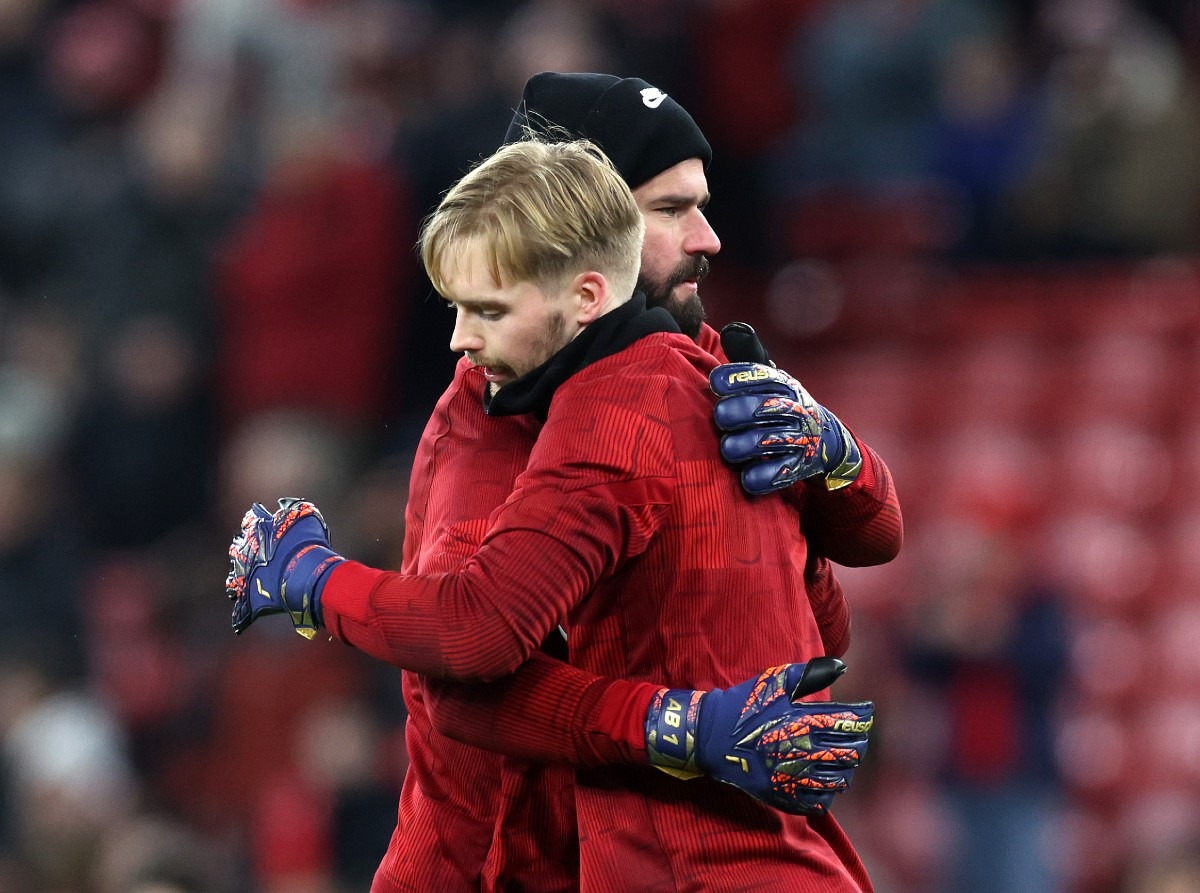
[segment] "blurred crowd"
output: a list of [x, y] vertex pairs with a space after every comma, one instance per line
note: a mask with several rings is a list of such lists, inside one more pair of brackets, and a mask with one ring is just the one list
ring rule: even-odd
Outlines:
[[410, 452], [453, 367], [447, 312], [422, 275], [411, 245], [439, 194], [501, 139], [526, 77], [540, 70], [604, 71], [647, 78], [690, 109], [714, 146], [710, 217], [725, 246], [703, 291], [713, 322], [753, 321], [779, 361], [885, 456], [896, 476], [910, 540], [894, 566], [844, 573], [857, 636], [838, 696], [873, 698], [879, 706], [876, 744], [840, 812], [883, 893], [1175, 893], [1200, 889], [1200, 666], [1197, 656], [1200, 415], [1185, 405], [1200, 372], [1200, 3], [1157, 0], [0, 0], [0, 893], [334, 893], [366, 889], [392, 829], [405, 760], [399, 674], [333, 642], [308, 643], [268, 623], [235, 640], [222, 594], [228, 542], [249, 502], [302, 494], [323, 507], [338, 551], [377, 566], [398, 567]]

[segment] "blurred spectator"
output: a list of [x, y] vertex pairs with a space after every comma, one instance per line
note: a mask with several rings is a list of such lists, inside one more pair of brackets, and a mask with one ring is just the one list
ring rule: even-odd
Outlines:
[[348, 78], [354, 44], [345, 38], [347, 17], [339, 0], [305, 3], [274, 1], [249, 4], [210, 0], [185, 7], [166, 76], [170, 86], [200, 85], [201, 108], [212, 120], [227, 121], [241, 170], [234, 173], [256, 189], [252, 203], [224, 239], [215, 273], [220, 341], [217, 352], [219, 411], [223, 432], [258, 410], [280, 409], [319, 410], [357, 436], [386, 418], [394, 399], [392, 361], [406, 308], [399, 300], [401, 255], [413, 228], [402, 215], [403, 199], [399, 179], [378, 157], [378, 136], [363, 143], [364, 130], [375, 126], [378, 106], [360, 102], [362, 82]]
[[[327, 703], [352, 702], [370, 692], [370, 675], [361, 656], [337, 644], [318, 642], [311, 648], [297, 648], [294, 634], [256, 643], [256, 649], [230, 648], [210, 689], [213, 704], [211, 724], [206, 731], [203, 758], [193, 766], [192, 789], [185, 813], [202, 828], [221, 835], [240, 834], [245, 856], [258, 868], [260, 881], [281, 881], [288, 875], [311, 875], [332, 882], [334, 846], [330, 812], [332, 805], [317, 769], [300, 745], [311, 714]], [[375, 774], [392, 798], [391, 824], [394, 828], [395, 777]], [[305, 843], [301, 850], [281, 843], [280, 834]], [[264, 818], [283, 814], [290, 820], [263, 824]], [[373, 763], [363, 772], [382, 772], [383, 763]], [[257, 680], [254, 688], [244, 683], [248, 677]], [[378, 864], [386, 845], [376, 855]]]
[[[72, 495], [65, 487], [60, 470], [71, 405], [65, 384], [51, 379], [46, 373], [60, 370], [68, 380], [72, 375], [68, 359], [66, 370], [30, 368], [21, 359], [58, 343], [69, 346], [71, 339], [39, 341], [19, 321], [11, 320], [0, 341], [0, 355], [0, 608], [8, 617], [0, 634], [0, 652], [37, 658], [41, 667], [62, 681], [73, 680], [84, 670], [78, 580], [84, 568], [85, 545], [76, 516], [64, 510]], [[36, 598], [36, 609], [29, 609], [30, 598]], [[62, 331], [48, 327], [44, 331], [58, 334]]]
[[1131, 868], [1119, 893], [1190, 893], [1200, 888], [1200, 847], [1193, 845], [1169, 851], [1163, 854], [1139, 858]]
[[349, 541], [344, 548], [376, 567], [397, 568], [401, 566], [405, 527], [404, 508], [408, 501], [409, 472], [412, 461], [412, 453], [404, 453], [389, 457], [368, 469], [353, 482], [351, 491], [344, 501], [348, 517], [339, 531], [339, 538], [344, 542]]
[[1047, 151], [1019, 193], [1018, 225], [1023, 236], [1058, 256], [1124, 256], [1196, 248], [1200, 169], [1194, 162], [1200, 149], [1200, 105], [1192, 72], [1168, 33], [1127, 0], [1054, 0], [1041, 6], [1041, 27], [1052, 56], [1045, 74]]
[[213, 483], [214, 416], [195, 331], [163, 317], [145, 317], [128, 322], [104, 347], [103, 363], [87, 404], [81, 409], [72, 460], [80, 502], [77, 516], [86, 525], [90, 544], [101, 549], [119, 549], [150, 545], [182, 527], [204, 520]]
[[[929, 765], [942, 788], [952, 828], [946, 830], [953, 843], [930, 887], [939, 891], [1058, 893], [1064, 889], [1063, 872], [1049, 843], [1065, 801], [1057, 760], [1056, 718], [1064, 691], [1068, 610], [1063, 594], [1041, 577], [1030, 556], [1029, 504], [1018, 487], [1006, 491], [961, 493], [967, 511], [956, 514], [952, 486], [945, 518], [929, 523], [910, 546], [923, 570], [913, 583], [921, 594], [908, 611], [900, 645], [904, 664], [942, 729]], [[975, 473], [952, 461], [950, 466], [970, 484]], [[913, 742], [927, 750], [930, 742]]]
[[384, 731], [364, 700], [351, 696], [312, 701], [305, 711], [295, 739], [296, 763], [289, 774], [276, 774], [262, 796], [255, 819], [254, 860], [265, 891], [340, 889], [342, 884], [352, 889], [367, 889], [386, 850], [395, 821], [396, 794], [400, 781], [386, 761]]
[[826, 184], [842, 189], [871, 188], [921, 177], [927, 172], [938, 75], [949, 48], [965, 32], [981, 28], [993, 19], [988, 5], [971, 0], [852, 0], [828, 5], [797, 31], [788, 66], [794, 90], [806, 114], [780, 161], [779, 179], [787, 196], [794, 196]]
[[250, 416], [231, 432], [222, 445], [219, 458], [218, 494], [215, 501], [216, 519], [236, 525], [252, 502], [270, 503], [280, 495], [300, 493], [319, 495], [328, 502], [327, 520], [331, 523], [340, 513], [348, 487], [361, 460], [360, 445], [320, 414], [280, 410]]
[[931, 188], [948, 190], [941, 205], [947, 215], [945, 246], [960, 258], [1000, 258], [1014, 251], [1012, 196], [1023, 186], [1044, 148], [1046, 120], [1042, 96], [1030, 77], [1010, 29], [980, 29], [951, 42], [938, 75], [938, 102], [931, 135]]
[[214, 671], [211, 644], [189, 639], [188, 600], [175, 595], [170, 580], [185, 571], [184, 565], [143, 549], [95, 565], [85, 590], [89, 613], [86, 637], [91, 688], [104, 699], [126, 732], [129, 757], [143, 782], [145, 803], [156, 808], [185, 811], [195, 794], [190, 789], [195, 783], [195, 770], [211, 712], [209, 688]]
[[21, 290], [40, 273], [45, 257], [48, 217], [48, 161], [64, 137], [48, 87], [39, 73], [44, 61], [42, 50], [50, 0], [12, 0], [0, 7], [0, 123], [0, 170], [7, 172], [0, 180], [0, 292]]
[[107, 829], [131, 816], [138, 805], [139, 784], [127, 756], [123, 732], [117, 720], [99, 701], [75, 690], [51, 690], [10, 722], [2, 742], [11, 786], [12, 846], [35, 874], [39, 888], [83, 889]]
[[[695, 113], [699, 125], [717, 149], [709, 179], [720, 196], [705, 212], [718, 233], [737, 234], [724, 242], [720, 262], [713, 267], [718, 282], [726, 274], [731, 281], [745, 270], [775, 261], [784, 245], [772, 216], [762, 212], [775, 201], [778, 184], [763, 161], [795, 126], [804, 111], [802, 99], [790, 88], [786, 67], [790, 43], [822, 5], [818, 0], [741, 0], [698, 4], [696, 10], [681, 23], [694, 48], [685, 60], [666, 50], [663, 55], [671, 60], [664, 87]], [[654, 74], [638, 70], [640, 75], [655, 84]], [[710, 316], [724, 318], [712, 304]]]
[[955, 49], [972, 39], [985, 39], [1004, 26], [1003, 10], [977, 0], [856, 0], [823, 5], [798, 24], [783, 61], [799, 118], [768, 154], [773, 237], [783, 258], [814, 256], [853, 263], [862, 257], [881, 257], [889, 267], [916, 252], [946, 252], [961, 236], [966, 202], [938, 178], [939, 124], [942, 114], [939, 91], [942, 78], [954, 77]]
[[116, 826], [110, 831], [96, 860], [89, 887], [99, 893], [212, 893], [235, 889], [229, 865], [223, 863], [221, 849], [178, 822], [166, 816], [150, 813]]
[[171, 37], [163, 76], [166, 84], [177, 91], [191, 86], [193, 105], [209, 120], [229, 120], [231, 138], [238, 151], [239, 178], [256, 185], [261, 184], [273, 168], [286, 167], [293, 156], [321, 155], [337, 125], [338, 49], [344, 45], [336, 39], [336, 14], [342, 0], [317, 0], [295, 3], [284, 0], [262, 0], [251, 5], [231, 0], [203, 0], [182, 4]]
[[[91, 275], [108, 263], [120, 264], [124, 257], [108, 259], [115, 240], [138, 238], [139, 232], [125, 233], [128, 217], [122, 201], [130, 187], [132, 165], [127, 153], [126, 126], [155, 83], [157, 47], [145, 19], [125, 4], [84, 2], [64, 10], [27, 38], [44, 54], [30, 72], [32, 95], [40, 98], [38, 105], [27, 105], [15, 127], [12, 179], [5, 188], [14, 190], [13, 246], [26, 261], [23, 274], [17, 277], [18, 296], [27, 301], [49, 301], [64, 307], [91, 337], [93, 327], [111, 318], [112, 277], [97, 280]], [[126, 213], [125, 219], [113, 219], [114, 211]]]
[[401, 235], [393, 177], [382, 168], [347, 163], [319, 153], [275, 169], [248, 216], [237, 224], [219, 262], [217, 277], [221, 342], [218, 353], [218, 391], [223, 431], [259, 411], [282, 409], [317, 411], [356, 436], [376, 430], [393, 398], [389, 371], [396, 346], [399, 322], [406, 310], [397, 300]]

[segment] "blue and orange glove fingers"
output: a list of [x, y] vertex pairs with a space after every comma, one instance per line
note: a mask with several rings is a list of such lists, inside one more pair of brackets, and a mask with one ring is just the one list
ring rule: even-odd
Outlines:
[[[231, 570], [226, 581], [227, 596], [231, 599], [241, 598], [246, 593], [247, 577], [254, 569], [260, 557], [266, 555], [260, 531], [260, 522], [270, 522], [272, 515], [260, 504], [255, 502], [243, 517], [238, 534], [233, 539], [227, 552], [231, 560]], [[270, 559], [262, 558], [262, 563]]]
[[260, 590], [262, 585], [254, 576], [255, 571], [268, 563], [274, 550], [274, 541], [270, 534], [272, 515], [263, 505], [255, 502], [243, 516], [239, 532], [234, 538], [229, 548], [231, 567], [226, 583], [227, 596], [234, 601], [233, 614], [233, 627], [235, 632], [240, 633], [258, 616], [267, 613], [277, 613], [282, 608], [272, 611], [270, 604], [254, 606], [255, 583]]
[[756, 677], [727, 690], [715, 689], [709, 692], [681, 689], [660, 689], [653, 698], [648, 710], [645, 729], [647, 749], [651, 764], [676, 777], [693, 778], [706, 773], [698, 764], [697, 747], [701, 706], [707, 701], [707, 733], [700, 744], [706, 744], [714, 726], [720, 726], [726, 736], [739, 736], [742, 729], [761, 717], [780, 700], [787, 705], [792, 700], [825, 688], [845, 670], [842, 662], [834, 658], [819, 658], [807, 664], [796, 663], [768, 669]]
[[797, 699], [826, 689], [846, 668], [835, 658], [817, 658], [807, 663], [795, 663], [768, 669], [756, 677], [730, 689], [705, 692], [661, 689], [652, 701], [646, 720], [647, 753], [651, 764], [675, 777], [694, 778], [703, 775], [733, 786], [785, 812], [812, 815], [826, 810], [833, 796], [845, 789], [866, 748], [866, 737], [874, 718], [871, 704], [808, 703]]
[[[775, 704], [778, 718], [757, 727], [742, 738], [742, 743], [754, 747], [757, 759], [768, 779], [762, 799], [782, 811], [794, 814], [817, 815], [829, 810], [835, 795], [847, 790], [853, 773], [866, 751], [866, 736], [873, 721], [873, 706], [869, 704], [843, 704], [828, 702], [803, 702], [798, 699], [828, 688], [846, 669], [840, 660], [822, 657], [805, 664], [790, 664], [774, 677], [766, 695], [758, 699], [760, 704]], [[754, 715], [756, 705], [749, 703], [742, 731]]]
[[726, 432], [721, 442], [722, 457], [731, 464], [751, 463], [742, 471], [742, 484], [749, 494], [758, 495], [787, 487], [799, 481], [820, 477], [828, 490], [838, 489], [854, 482], [862, 468], [861, 452], [854, 438], [837, 417], [815, 401], [798, 381], [779, 368], [757, 363], [728, 363], [711, 370], [710, 386], [719, 399], [713, 415], [717, 427]]
[[227, 597], [234, 601], [232, 614], [234, 631], [240, 633], [252, 620], [248, 589], [250, 576], [257, 565], [257, 558], [262, 552], [256, 521], [260, 513], [269, 519], [270, 515], [262, 505], [255, 503], [243, 517], [239, 532], [230, 544], [228, 551], [231, 567], [225, 583]]
[[276, 544], [295, 527], [302, 525], [306, 526], [308, 535], [327, 539], [328, 531], [322, 515], [315, 505], [308, 501], [292, 497], [279, 499], [279, 508], [270, 519]]
[[227, 595], [233, 600], [232, 627], [239, 634], [261, 615], [288, 613], [297, 632], [311, 640], [321, 623], [319, 598], [326, 571], [344, 559], [329, 548], [328, 529], [318, 509], [310, 501], [290, 497], [279, 500], [279, 509], [273, 514], [256, 502], [243, 517], [240, 531], [229, 547], [231, 567], [226, 583]]
[[785, 811], [818, 814], [828, 809], [834, 796], [848, 788], [855, 770], [866, 755], [869, 733], [874, 721], [874, 708], [870, 702], [851, 704], [811, 702], [796, 704], [797, 712], [762, 735], [756, 744], [761, 759], [770, 772], [771, 788], [767, 801]]

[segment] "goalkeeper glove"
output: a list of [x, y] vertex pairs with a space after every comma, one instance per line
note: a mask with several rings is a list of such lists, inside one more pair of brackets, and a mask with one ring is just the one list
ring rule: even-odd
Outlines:
[[873, 703], [802, 702], [797, 699], [827, 687], [844, 671], [845, 665], [835, 658], [819, 657], [811, 661], [773, 668], [733, 688], [702, 691], [661, 689], [652, 699], [645, 723], [647, 750], [651, 764], [669, 774], [686, 779], [704, 775], [737, 788], [783, 812], [816, 816], [828, 810], [834, 796], [846, 789], [866, 750], [874, 715]]
[[722, 344], [730, 360], [742, 360], [718, 366], [709, 374], [712, 389], [720, 399], [713, 413], [717, 427], [726, 432], [721, 441], [721, 455], [732, 464], [747, 463], [741, 474], [742, 486], [753, 496], [789, 487], [802, 479], [821, 478], [829, 491], [847, 486], [857, 478], [862, 466], [861, 450], [849, 431], [834, 414], [813, 400], [801, 383], [773, 364], [753, 329], [745, 323], [731, 323], [722, 330]]
[[259, 503], [254, 503], [244, 516], [239, 534], [234, 538], [229, 549], [231, 569], [226, 581], [227, 596], [234, 601], [231, 627], [239, 635], [259, 616], [288, 612], [297, 632], [311, 640], [321, 624], [320, 596], [328, 571], [344, 559], [329, 548], [328, 529], [320, 512], [311, 502], [289, 497], [279, 500], [279, 509], [273, 514]]

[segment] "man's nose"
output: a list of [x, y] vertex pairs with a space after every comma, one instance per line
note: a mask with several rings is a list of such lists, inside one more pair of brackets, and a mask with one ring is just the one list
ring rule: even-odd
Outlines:
[[451, 351], [459, 353], [482, 350], [483, 344], [482, 338], [475, 330], [464, 311], [460, 309], [456, 313], [455, 325], [450, 340], [450, 347]]
[[698, 254], [715, 255], [721, 250], [721, 242], [703, 212], [697, 209], [684, 243], [685, 252], [692, 255]]

